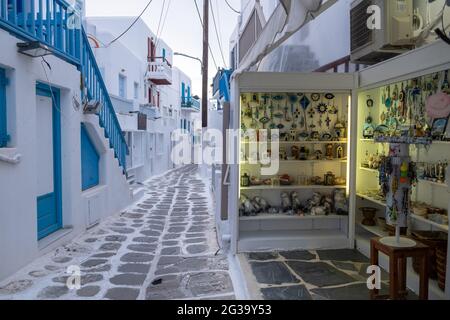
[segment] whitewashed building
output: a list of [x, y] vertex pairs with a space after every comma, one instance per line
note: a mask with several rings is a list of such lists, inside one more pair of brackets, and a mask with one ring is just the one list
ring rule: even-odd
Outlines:
[[0, 146], [0, 279], [4, 279], [38, 257], [65, 243], [111, 214], [120, 213], [135, 200], [126, 175], [128, 151], [125, 138], [114, 111], [115, 103], [111, 101], [85, 32], [80, 23], [68, 20], [56, 21], [72, 10], [65, 1], [41, 2], [26, 2], [11, 0], [0, 5]]
[[[107, 87], [116, 106], [116, 112], [122, 128], [126, 133], [127, 142], [130, 147], [130, 154], [128, 158], [128, 173], [130, 182], [142, 183], [152, 176], [160, 174], [174, 167], [170, 157], [173, 145], [171, 141], [171, 135], [174, 130], [182, 128], [193, 134], [194, 121], [199, 115], [200, 105], [199, 101], [193, 98], [191, 79], [180, 70], [172, 65], [173, 57], [173, 50], [161, 39], [157, 39], [156, 35], [151, 31], [143, 20], [139, 19], [132, 29], [117, 41], [111, 44], [115, 37], [134, 21], [135, 17], [89, 17], [87, 29], [89, 38], [92, 45]], [[138, 185], [135, 190], [139, 192]]]

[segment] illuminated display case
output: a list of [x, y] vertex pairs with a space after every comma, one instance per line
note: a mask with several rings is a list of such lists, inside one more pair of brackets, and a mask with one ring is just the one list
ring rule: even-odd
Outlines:
[[239, 113], [235, 113], [235, 128], [241, 129], [239, 145], [239, 164], [236, 168], [234, 187], [236, 191], [234, 207], [238, 251], [261, 251], [273, 249], [315, 249], [348, 248], [352, 246], [350, 227], [350, 188], [351, 180], [349, 174], [352, 149], [348, 139], [351, 134], [351, 88], [354, 83], [354, 76], [349, 74], [318, 74], [248, 73], [240, 76]]

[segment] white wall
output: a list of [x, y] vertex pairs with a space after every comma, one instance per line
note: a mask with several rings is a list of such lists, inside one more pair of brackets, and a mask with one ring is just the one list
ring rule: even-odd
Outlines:
[[[88, 17], [87, 22], [88, 33], [98, 40], [100, 48], [94, 50], [100, 67], [104, 74], [104, 78], [110, 94], [119, 96], [119, 73], [127, 77], [127, 99], [132, 100], [134, 105], [133, 111], [139, 110], [139, 105], [148, 103], [148, 98], [145, 94], [145, 76], [148, 65], [148, 38], [157, 38], [143, 21], [139, 20], [131, 30], [118, 41], [106, 48], [101, 48], [113, 40], [115, 36], [121, 33], [135, 19], [128, 17]], [[148, 120], [147, 132], [156, 135], [156, 147], [153, 153], [144, 155], [144, 165], [136, 169], [137, 179], [140, 183], [155, 175], [160, 174], [174, 167], [170, 157], [171, 149], [171, 134], [175, 129], [180, 128], [181, 118], [192, 122], [196, 117], [195, 113], [183, 111], [181, 107], [181, 82], [190, 86], [192, 95], [196, 94], [192, 86], [190, 77], [174, 66], [172, 72], [172, 85], [157, 86], [160, 93], [160, 111], [163, 118], [156, 120]], [[123, 113], [118, 115], [123, 131], [137, 132], [137, 116]], [[172, 59], [172, 50], [162, 39], [157, 41], [157, 56], [161, 56], [162, 49], [166, 49], [166, 56], [170, 63]], [[139, 98], [134, 100], [133, 91], [134, 82], [140, 83]], [[149, 140], [149, 134], [143, 138]], [[169, 114], [169, 109], [172, 109], [172, 115]], [[153, 157], [153, 171], [151, 161]]]
[[[45, 66], [40, 59], [34, 59], [17, 53], [16, 44], [19, 40], [0, 29], [0, 41], [2, 48], [0, 59], [0, 66], [6, 69], [11, 84], [7, 87], [8, 97], [8, 111], [10, 115], [8, 126], [12, 138], [9, 150], [0, 149], [0, 153], [21, 154], [21, 160], [17, 165], [0, 161], [0, 279], [3, 279], [39, 256], [71, 239], [86, 229], [86, 213], [83, 206], [83, 196], [81, 188], [80, 122], [86, 120], [79, 109], [73, 104], [73, 99], [80, 101], [80, 74], [76, 67], [52, 56], [46, 58], [53, 69], [44, 71]], [[37, 82], [50, 83], [61, 90], [61, 108], [62, 180], [62, 198], [63, 226], [71, 230], [67, 235], [54, 242], [49, 241], [50, 237], [37, 242], [37, 191], [36, 144], [36, 129], [37, 123], [35, 87]], [[108, 184], [107, 188], [103, 215], [115, 214], [130, 204], [131, 198], [126, 192], [128, 186], [116, 159], [111, 156], [111, 151], [108, 147], [102, 155], [102, 183]], [[98, 117], [93, 127], [98, 127]]]

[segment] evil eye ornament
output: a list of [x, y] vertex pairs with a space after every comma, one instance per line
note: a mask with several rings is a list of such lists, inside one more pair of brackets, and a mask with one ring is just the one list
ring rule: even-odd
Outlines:
[[374, 105], [374, 100], [369, 98], [366, 103], [366, 104], [368, 108], [372, 108]]
[[327, 93], [326, 95], [325, 93], [325, 97], [327, 100], [331, 100], [335, 98], [335, 95], [331, 93]]

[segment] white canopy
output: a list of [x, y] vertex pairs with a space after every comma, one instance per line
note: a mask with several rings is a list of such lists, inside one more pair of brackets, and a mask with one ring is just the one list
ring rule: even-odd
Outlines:
[[254, 67], [265, 57], [301, 28], [304, 25], [334, 4], [338, 0], [280, 0], [279, 4], [264, 27], [259, 37], [241, 62], [234, 74], [238, 74], [250, 70]]

